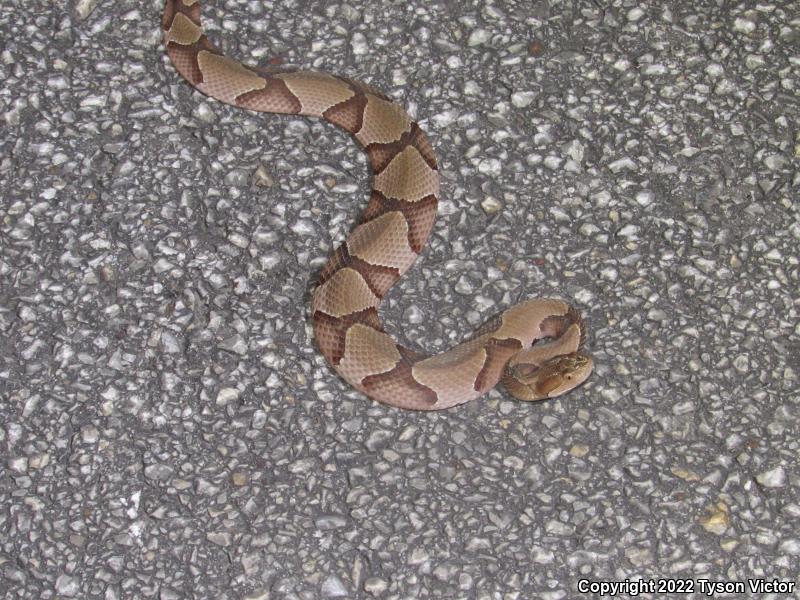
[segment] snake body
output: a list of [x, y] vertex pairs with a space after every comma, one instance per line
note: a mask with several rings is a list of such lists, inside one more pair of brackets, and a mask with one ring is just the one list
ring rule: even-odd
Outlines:
[[359, 222], [322, 270], [313, 295], [312, 316], [315, 336], [322, 353], [344, 380], [373, 399], [397, 407], [420, 410], [444, 409], [474, 399], [502, 381], [513, 395], [526, 401], [558, 396], [586, 381], [592, 369], [592, 359], [579, 351], [585, 337], [583, 324], [576, 311], [563, 301], [552, 299], [529, 300], [512, 306], [480, 328], [471, 338], [447, 351], [429, 357], [400, 345], [383, 329], [377, 310], [382, 298], [415, 261], [429, 237], [436, 217], [440, 178], [432, 146], [416, 122], [391, 99], [364, 84], [321, 72], [299, 70], [280, 72], [246, 66], [222, 54], [208, 39], [202, 29], [199, 0], [167, 0], [162, 21], [166, 49], [174, 67], [189, 83], [204, 94], [231, 105], [249, 110], [320, 118], [349, 132], [365, 151], [374, 175], [370, 200]]

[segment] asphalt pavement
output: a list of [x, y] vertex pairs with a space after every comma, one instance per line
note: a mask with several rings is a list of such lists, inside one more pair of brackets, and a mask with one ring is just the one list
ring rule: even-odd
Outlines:
[[410, 2], [226, 1], [204, 7], [209, 30], [231, 55], [253, 62], [313, 67], [369, 82], [409, 109], [432, 139], [442, 170], [442, 207], [429, 247], [384, 303], [386, 327], [410, 345], [432, 353], [454, 345], [494, 314], [524, 297], [553, 296], [571, 300], [586, 318], [596, 371], [586, 385], [557, 400], [521, 404], [499, 389], [468, 405], [433, 414], [403, 411], [373, 403], [337, 377], [315, 347], [309, 322], [310, 294], [318, 271], [358, 218], [370, 188], [366, 159], [346, 135], [326, 123], [251, 114], [206, 99], [181, 80], [166, 59], [160, 39], [160, 1], [5, 1], [0, 4], [0, 456], [0, 589], [4, 598], [313, 600], [342, 598], [508, 600], [583, 598], [800, 598], [800, 132], [800, 7], [797, 2], [577, 1]]

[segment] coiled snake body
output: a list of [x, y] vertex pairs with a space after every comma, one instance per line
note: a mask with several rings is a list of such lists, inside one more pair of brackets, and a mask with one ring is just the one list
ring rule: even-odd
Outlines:
[[592, 370], [592, 358], [580, 352], [585, 332], [580, 317], [566, 302], [550, 299], [529, 300], [511, 307], [485, 325], [468, 340], [441, 354], [426, 356], [397, 344], [382, 328], [377, 307], [386, 293], [414, 262], [429, 237], [436, 216], [439, 178], [435, 156], [427, 137], [405, 111], [386, 96], [361, 83], [320, 72], [306, 71], [277, 72], [246, 66], [221, 54], [202, 31], [199, 0], [167, 0], [162, 21], [166, 49], [175, 67], [188, 82], [203, 93], [228, 104], [250, 110], [321, 118], [350, 132], [365, 151], [374, 174], [370, 200], [358, 224], [322, 270], [313, 296], [312, 319], [317, 342], [326, 359], [347, 382], [375, 400], [406, 409], [431, 410], [446, 408], [474, 399], [501, 381], [514, 396], [525, 401], [557, 396], [585, 382]]

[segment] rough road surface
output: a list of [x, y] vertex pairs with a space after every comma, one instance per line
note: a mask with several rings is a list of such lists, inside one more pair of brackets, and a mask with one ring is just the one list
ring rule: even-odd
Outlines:
[[[538, 295], [567, 297], [587, 316], [597, 368], [587, 385], [557, 401], [520, 404], [498, 390], [467, 406], [436, 414], [405, 412], [372, 403], [337, 378], [313, 345], [307, 312], [315, 274], [365, 206], [368, 175], [364, 156], [338, 129], [308, 120], [251, 115], [207, 100], [185, 84], [169, 66], [160, 43], [160, 0], [126, 2], [5, 0], [0, 5], [0, 513], [0, 589], [4, 598], [403, 599], [570, 599], [626, 579], [665, 587], [639, 597], [697, 597], [758, 578], [789, 587], [800, 571], [800, 299], [799, 23], [797, 2], [584, 1], [400, 2], [225, 1], [204, 7], [211, 32], [236, 57], [329, 70], [369, 82], [407, 106], [430, 135], [443, 169], [442, 210], [430, 246], [387, 301], [386, 323], [409, 343], [430, 350], [444, 349], [517, 299]], [[777, 588], [769, 598], [800, 597]]]

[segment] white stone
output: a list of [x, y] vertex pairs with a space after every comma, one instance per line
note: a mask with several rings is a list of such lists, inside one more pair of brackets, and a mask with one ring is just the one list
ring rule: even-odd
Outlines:
[[783, 466], [779, 465], [779, 466], [759, 474], [756, 477], [757, 482], [762, 486], [768, 488], [772, 488], [783, 487], [786, 482], [786, 474]]

